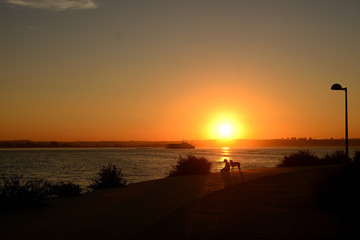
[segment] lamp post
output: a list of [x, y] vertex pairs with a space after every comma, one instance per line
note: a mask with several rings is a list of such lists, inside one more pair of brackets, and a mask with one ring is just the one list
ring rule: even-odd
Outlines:
[[339, 83], [338, 85], [337, 83], [332, 85], [331, 90], [344, 90], [345, 92], [345, 134], [346, 154], [346, 155], [349, 160], [349, 156], [348, 135], [348, 115], [347, 98], [347, 90], [346, 86], [344, 89]]

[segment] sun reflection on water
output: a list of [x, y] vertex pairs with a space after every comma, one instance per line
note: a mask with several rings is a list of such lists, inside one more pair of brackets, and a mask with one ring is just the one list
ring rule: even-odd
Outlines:
[[230, 154], [230, 148], [228, 147], [222, 147], [221, 150], [221, 156], [218, 161], [221, 162], [223, 162], [226, 158], [227, 160]]

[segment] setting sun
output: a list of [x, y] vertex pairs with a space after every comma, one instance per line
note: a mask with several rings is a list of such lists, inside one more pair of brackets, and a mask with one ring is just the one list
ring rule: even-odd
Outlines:
[[219, 129], [219, 133], [222, 138], [226, 138], [230, 136], [232, 132], [232, 127], [228, 124], [222, 124], [221, 126], [220, 124], [218, 131]]
[[222, 113], [216, 116], [209, 124], [209, 134], [210, 138], [215, 139], [219, 139], [223, 140], [225, 139], [229, 140], [234, 139], [241, 138], [243, 134], [242, 128], [241, 124], [238, 119], [238, 115], [230, 112], [226, 113]]

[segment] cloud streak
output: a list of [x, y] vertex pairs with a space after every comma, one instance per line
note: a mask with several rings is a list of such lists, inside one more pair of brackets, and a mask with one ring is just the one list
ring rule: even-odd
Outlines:
[[98, 7], [98, 4], [93, 0], [0, 0], [0, 2], [4, 2], [13, 5], [32, 8], [47, 9], [49, 10], [62, 11], [70, 9], [93, 9]]

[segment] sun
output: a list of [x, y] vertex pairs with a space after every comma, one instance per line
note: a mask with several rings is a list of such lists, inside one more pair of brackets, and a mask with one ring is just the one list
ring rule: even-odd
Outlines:
[[224, 114], [216, 113], [218, 114], [214, 114], [214, 116], [207, 126], [207, 134], [208, 132], [209, 139], [228, 140], [232, 140], [241, 138], [243, 135], [243, 125], [239, 118], [238, 114], [230, 113], [222, 113]]
[[229, 124], [221, 124], [218, 128], [219, 137], [223, 138], [227, 138], [232, 134], [233, 130], [231, 125]]

